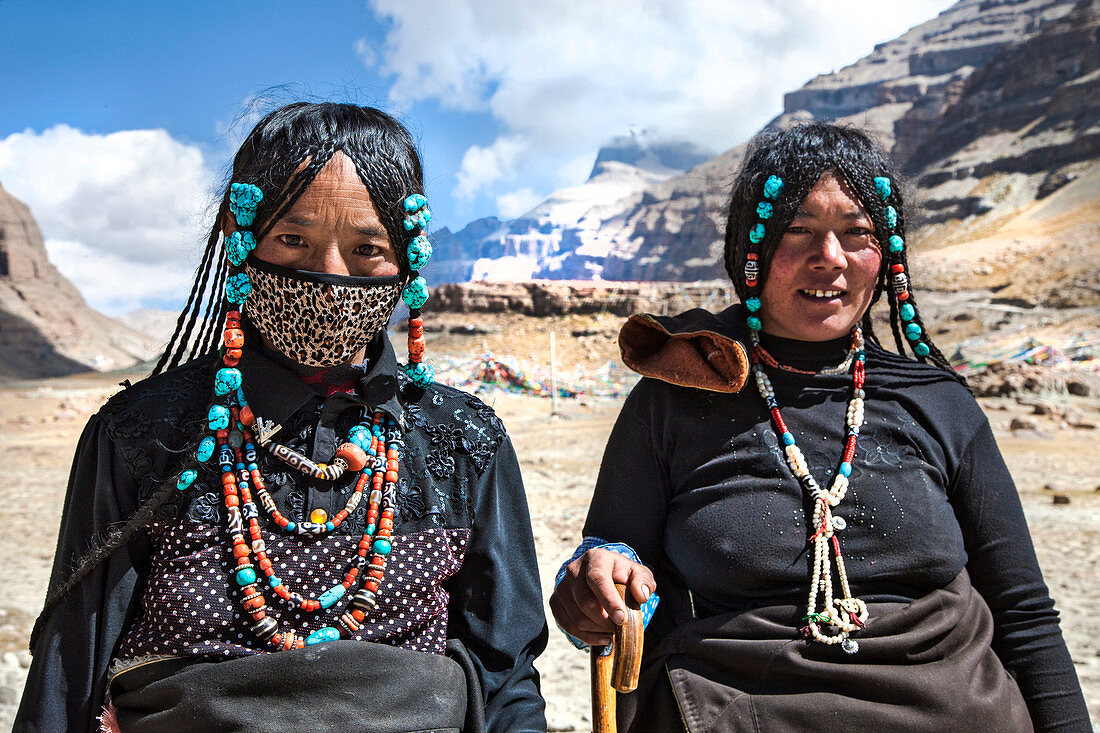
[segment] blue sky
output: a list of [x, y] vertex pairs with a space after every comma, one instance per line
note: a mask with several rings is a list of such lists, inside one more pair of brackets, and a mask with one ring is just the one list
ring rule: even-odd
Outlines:
[[436, 225], [459, 229], [472, 219], [488, 215], [517, 216], [556, 189], [584, 181], [601, 143], [634, 127], [645, 127], [653, 137], [691, 140], [717, 153], [739, 143], [782, 109], [782, 93], [867, 54], [873, 46], [946, 9], [951, 1], [807, 0], [550, 0], [529, 4], [503, 0], [368, 0], [146, 3], [0, 0], [0, 184], [30, 205], [46, 237], [50, 257], [95, 306], [115, 316], [137, 307], [177, 307], [186, 294], [213, 196], [233, 149], [257, 114], [250, 100], [278, 88], [259, 102], [259, 110], [304, 96], [345, 99], [381, 107], [401, 117], [420, 140]]

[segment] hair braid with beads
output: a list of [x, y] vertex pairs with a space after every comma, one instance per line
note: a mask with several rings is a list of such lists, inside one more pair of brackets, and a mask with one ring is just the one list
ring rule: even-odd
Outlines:
[[[907, 348], [914, 358], [939, 366], [964, 382], [932, 341], [910, 289], [904, 302], [912, 306], [915, 315], [906, 322], [918, 324], [922, 332], [921, 343], [927, 344], [928, 352], [925, 356], [914, 350], [914, 344], [904, 337], [899, 301], [891, 282], [891, 266], [901, 265], [908, 274], [907, 246], [896, 252], [886, 247], [890, 237], [896, 235], [905, 240], [907, 222], [900, 178], [892, 162], [867, 134], [853, 127], [821, 122], [815, 122], [782, 130], [767, 130], [756, 136], [750, 143], [732, 189], [726, 225], [724, 258], [726, 270], [742, 303], [754, 294], [745, 281], [744, 270], [750, 251], [757, 253], [759, 264], [758, 284], [766, 280], [772, 256], [784, 232], [796, 215], [802, 203], [822, 174], [831, 171], [847, 183], [871, 218], [883, 255], [871, 306], [885, 293], [890, 307], [890, 322], [898, 352], [905, 355]], [[773, 175], [783, 178], [782, 192], [773, 203], [773, 212], [765, 227], [764, 237], [755, 245], [750, 245], [749, 230], [758, 223], [757, 208], [766, 179]], [[884, 199], [876, 188], [875, 177], [888, 177], [893, 184], [891, 194]], [[869, 341], [880, 343], [873, 333], [869, 307], [861, 320], [864, 335]], [[895, 208], [897, 220], [892, 227], [887, 224], [887, 205]]]
[[[256, 241], [260, 241], [289, 210], [337, 150], [349, 157], [373, 201], [396, 252], [402, 273], [410, 276], [407, 248], [415, 233], [405, 230], [403, 203], [408, 194], [424, 192], [422, 164], [411, 134], [397, 120], [380, 110], [348, 104], [296, 102], [268, 113], [247, 136], [234, 158], [229, 182], [254, 184], [265, 194], [255, 214]], [[218, 324], [224, 318], [225, 302], [222, 293], [230, 265], [224, 247], [219, 246], [223, 225], [229, 213], [230, 186], [227, 182], [189, 295], [167, 347], [150, 374], [155, 375], [179, 365], [181, 361], [216, 352], [221, 342]], [[158, 488], [123, 524], [110, 528], [94, 539], [90, 549], [73, 564], [73, 571], [62, 583], [50, 589], [30, 636], [32, 652], [42, 628], [57, 605], [96, 567], [150, 524], [158, 511], [179, 495], [174, 478]]]

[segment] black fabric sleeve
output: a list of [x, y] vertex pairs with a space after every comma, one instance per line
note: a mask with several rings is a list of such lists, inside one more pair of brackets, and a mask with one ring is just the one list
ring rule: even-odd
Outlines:
[[544, 705], [534, 660], [544, 650], [548, 635], [529, 513], [516, 455], [509, 439], [505, 435], [488, 468], [478, 477], [470, 539], [463, 565], [446, 585], [450, 595], [448, 635], [460, 639], [471, 654], [483, 688], [488, 731], [495, 733], [546, 731]]
[[951, 501], [962, 530], [968, 559], [967, 568], [973, 584], [989, 605], [995, 622], [993, 648], [1008, 671], [1014, 676], [1027, 703], [1036, 731], [1092, 731], [1081, 688], [1060, 630], [1058, 615], [1040, 570], [1017, 490], [985, 420], [963, 453], [951, 491]]
[[607, 442], [583, 534], [629, 545], [637, 552], [644, 563], [652, 568], [659, 563], [670, 491], [666, 452], [656, 447], [653, 384], [644, 378], [634, 389], [626, 400]]
[[[115, 646], [125, 626], [132, 598], [142, 579], [134, 558], [143, 554], [140, 541], [120, 549], [91, 572], [56, 608], [40, 632], [13, 731], [17, 733], [78, 733], [98, 730], [98, 718], [104, 699], [106, 671]], [[92, 416], [79, 441], [70, 476], [50, 582], [51, 589], [65, 581], [94, 538], [109, 526], [125, 519], [133, 512], [134, 483], [130, 474], [114, 447], [99, 416]]]

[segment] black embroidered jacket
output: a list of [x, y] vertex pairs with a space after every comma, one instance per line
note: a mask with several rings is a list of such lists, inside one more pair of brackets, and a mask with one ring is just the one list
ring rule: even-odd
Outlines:
[[[245, 394], [254, 413], [283, 427], [274, 439], [318, 461], [329, 462], [350, 428], [381, 408], [403, 426], [405, 446], [400, 465], [393, 547], [378, 603], [355, 637], [441, 654], [446, 637], [459, 638], [470, 651], [482, 685], [489, 731], [545, 731], [543, 705], [533, 661], [546, 645], [546, 630], [529, 517], [515, 453], [498, 417], [478, 398], [445, 386], [415, 387], [400, 371], [388, 338], [373, 343], [374, 359], [358, 374], [353, 391], [323, 396], [263, 349], [249, 349], [241, 361]], [[265, 648], [250, 632], [229, 569], [234, 564], [225, 527], [218, 470], [213, 459], [189, 490], [163, 510], [151, 527], [96, 568], [51, 616], [39, 639], [16, 725], [16, 731], [91, 731], [103, 703], [109, 663], [150, 654], [222, 658], [258, 653]], [[51, 583], [61, 583], [97, 534], [129, 517], [143, 500], [190, 461], [203, 430], [219, 360], [208, 356], [146, 380], [115, 395], [88, 423], [78, 446], [68, 489]], [[269, 554], [286, 585], [312, 598], [341, 580], [365, 527], [366, 500], [333, 533], [318, 537], [267, 533]], [[333, 483], [309, 478], [261, 451], [259, 464], [269, 490], [283, 515], [300, 522], [317, 508], [332, 516], [343, 509], [356, 477], [350, 473]], [[286, 626], [304, 634], [334, 622], [346, 603], [312, 614], [284, 607], [271, 592], [267, 602]]]

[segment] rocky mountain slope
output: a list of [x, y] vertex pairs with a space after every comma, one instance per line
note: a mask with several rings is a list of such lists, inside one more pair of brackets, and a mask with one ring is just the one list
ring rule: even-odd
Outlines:
[[117, 369], [150, 358], [156, 345], [143, 334], [128, 328], [88, 306], [78, 291], [48, 260], [41, 233], [27, 206], [0, 187], [0, 378], [24, 378], [65, 375], [83, 371]]
[[[1046, 303], [1100, 304], [1100, 211], [1100, 94], [1100, 0], [961, 0], [942, 14], [875, 48], [871, 54], [835, 73], [819, 76], [785, 96], [784, 112], [769, 124], [782, 127], [817, 118], [850, 122], [873, 131], [911, 178], [911, 197], [924, 213], [914, 238], [914, 265], [936, 279], [923, 281], [926, 287], [978, 286], [1006, 290], [1002, 295]], [[724, 210], [730, 184], [745, 149], [741, 145], [676, 176], [653, 181], [614, 201], [602, 200], [571, 221], [584, 221], [589, 247], [575, 247], [579, 255], [533, 272], [543, 277], [691, 281], [725, 277], [721, 262]], [[569, 222], [542, 220], [540, 233], [568, 244]]]

